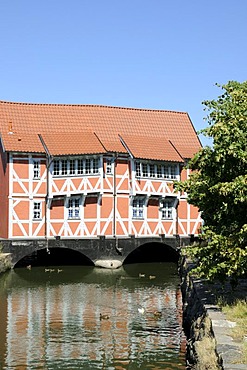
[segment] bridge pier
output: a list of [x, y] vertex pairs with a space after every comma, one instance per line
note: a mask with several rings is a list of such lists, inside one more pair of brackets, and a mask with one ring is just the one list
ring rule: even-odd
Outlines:
[[123, 262], [121, 260], [113, 259], [102, 259], [94, 261], [94, 263], [96, 267], [100, 267], [110, 269], [116, 269], [122, 266]]

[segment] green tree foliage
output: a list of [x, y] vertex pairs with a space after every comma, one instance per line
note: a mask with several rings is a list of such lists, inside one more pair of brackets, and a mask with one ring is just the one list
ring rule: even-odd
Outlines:
[[247, 81], [242, 83], [231, 81], [221, 87], [224, 93], [216, 100], [204, 101], [205, 109], [208, 113], [207, 118], [209, 126], [201, 131], [206, 136], [212, 138], [213, 142], [212, 147], [207, 146], [201, 149], [189, 163], [189, 167], [194, 171], [188, 181], [177, 183], [177, 190], [188, 192], [188, 201], [200, 209], [204, 223], [202, 237], [208, 242], [195, 247], [189, 248], [191, 253], [197, 261], [197, 271], [203, 276], [210, 279], [231, 277], [229, 278], [236, 279], [247, 273]]

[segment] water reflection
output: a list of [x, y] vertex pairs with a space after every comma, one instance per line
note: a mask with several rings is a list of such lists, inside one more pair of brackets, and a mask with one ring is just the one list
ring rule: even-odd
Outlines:
[[19, 369], [70, 369], [96, 369], [131, 369], [185, 369], [184, 352], [185, 341], [181, 328], [181, 299], [175, 263], [163, 263], [159, 264], [132, 264], [118, 270], [107, 270], [88, 267], [68, 267], [54, 268], [50, 271], [37, 267], [31, 270], [17, 269], [0, 278], [0, 309], [5, 311], [5, 326], [0, 335], [0, 360], [4, 370]]

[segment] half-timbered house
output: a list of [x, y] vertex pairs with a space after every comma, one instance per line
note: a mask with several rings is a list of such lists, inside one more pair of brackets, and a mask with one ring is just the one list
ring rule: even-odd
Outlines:
[[188, 114], [181, 112], [88, 105], [31, 104], [23, 103], [0, 102], [1, 159], [0, 172], [0, 237], [6, 239], [44, 239], [56, 238], [89, 239], [101, 236], [108, 238], [119, 238], [153, 236], [174, 236], [187, 237], [191, 234], [197, 235], [200, 227], [200, 215], [197, 209], [187, 203], [186, 195], [174, 191], [173, 185], [175, 180], [186, 179], [189, 175], [189, 170], [184, 168], [185, 163], [200, 149], [201, 145]]

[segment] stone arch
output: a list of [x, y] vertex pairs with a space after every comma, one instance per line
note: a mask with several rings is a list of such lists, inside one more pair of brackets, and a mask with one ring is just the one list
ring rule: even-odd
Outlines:
[[179, 251], [174, 247], [170, 245], [163, 242], [153, 241], [149, 241], [147, 242], [141, 243], [126, 256], [123, 262], [123, 264], [139, 262], [178, 262], [179, 256]]
[[64, 265], [68, 264], [73, 265], [89, 265], [94, 266], [92, 259], [85, 253], [77, 249], [70, 246], [55, 246], [46, 248], [44, 244], [36, 246], [34, 242], [33, 245], [23, 248], [20, 246], [14, 250], [12, 250], [12, 264], [13, 268], [20, 266], [34, 265]]

